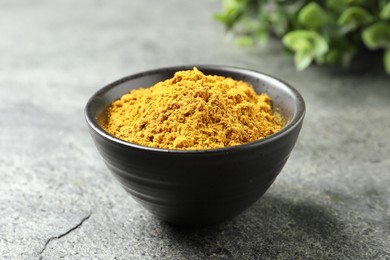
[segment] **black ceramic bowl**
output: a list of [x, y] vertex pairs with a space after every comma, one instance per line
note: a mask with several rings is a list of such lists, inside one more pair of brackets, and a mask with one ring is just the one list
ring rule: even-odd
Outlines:
[[[86, 119], [93, 139], [108, 168], [135, 200], [160, 219], [177, 224], [192, 225], [205, 225], [214, 224], [232, 218], [246, 209], [261, 197], [274, 181], [286, 162], [295, 144], [302, 125], [305, 111], [304, 100], [296, 90], [284, 82], [264, 74], [251, 70], [222, 66], [191, 65], [187, 66], [163, 68], [140, 73], [123, 78], [103, 88], [93, 95], [86, 105], [85, 112]], [[153, 148], [123, 141], [109, 134], [99, 126], [97, 118], [112, 102], [131, 90], [140, 87], [149, 87], [158, 82], [172, 77], [176, 71], [191, 69], [195, 66], [205, 74], [228, 76], [238, 80], [250, 82], [258, 92], [266, 92], [273, 100], [273, 107], [278, 109], [288, 122], [282, 130], [261, 140], [241, 145], [219, 149], [201, 150], [176, 150]]]

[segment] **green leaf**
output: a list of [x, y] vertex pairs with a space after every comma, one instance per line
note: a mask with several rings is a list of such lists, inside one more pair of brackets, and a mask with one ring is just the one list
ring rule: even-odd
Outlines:
[[332, 64], [338, 64], [342, 66], [343, 67], [348, 67], [350, 64], [352, 59], [355, 55], [356, 54], [356, 50], [357, 49], [352, 46], [348, 48], [336, 47], [329, 50], [324, 56], [324, 58], [323, 63]]
[[337, 23], [343, 30], [344, 32], [348, 32], [356, 29], [363, 25], [367, 24], [373, 20], [373, 16], [366, 10], [360, 7], [351, 7], [346, 9], [341, 15], [338, 20]]
[[353, 46], [350, 46], [352, 47], [348, 49], [341, 52], [341, 65], [346, 68], [350, 66], [352, 60], [355, 56], [357, 52], [357, 48]]
[[326, 3], [326, 5], [336, 10], [342, 10], [344, 7], [349, 6], [361, 5], [365, 3], [367, 1], [373, 1], [371, 0], [327, 0]]
[[227, 12], [214, 14], [214, 19], [215, 19], [219, 21], [224, 24], [225, 28], [228, 30], [230, 30], [237, 21], [239, 17], [239, 14], [234, 13], [226, 11]]
[[362, 38], [364, 43], [368, 48], [373, 50], [375, 49], [386, 48], [390, 48], [390, 23], [384, 22], [378, 22], [374, 24], [365, 29], [362, 33]]
[[324, 55], [328, 50], [328, 44], [325, 38], [324, 38], [319, 34], [313, 31], [300, 30], [296, 30], [289, 33], [284, 36], [282, 40], [284, 45], [289, 49], [295, 52], [295, 64], [298, 70], [302, 70], [309, 66], [313, 59], [318, 58]]
[[244, 0], [224, 0], [223, 3], [225, 10], [233, 10], [233, 11], [242, 9], [248, 1]]
[[308, 67], [311, 63], [313, 61], [313, 57], [310, 53], [300, 52], [296, 52], [295, 56], [294, 54], [294, 59], [296, 67], [299, 71], [301, 71]]
[[236, 38], [236, 42], [238, 46], [243, 47], [252, 47], [254, 44], [254, 39], [250, 36], [240, 36]]
[[284, 18], [285, 14], [279, 10], [268, 14], [267, 17], [268, 21], [271, 23], [276, 35], [281, 36], [285, 34], [286, 32], [288, 22], [287, 21], [285, 17]]
[[327, 0], [326, 3], [327, 6], [337, 10], [341, 9], [344, 5], [343, 1], [337, 0]]
[[380, 18], [386, 20], [386, 19], [390, 19], [390, 2], [386, 4], [382, 9], [380, 13]]
[[298, 14], [298, 22], [302, 25], [306, 27], [306, 28], [317, 29], [321, 27], [326, 23], [327, 17], [326, 13], [325, 12], [321, 6], [315, 2], [310, 2], [310, 3], [304, 6]]
[[290, 32], [285, 35], [282, 40], [283, 44], [288, 48], [296, 52], [310, 52], [314, 58], [323, 55], [328, 51], [329, 47], [327, 42], [325, 38], [318, 33], [313, 31], [301, 30], [297, 30]]
[[332, 49], [328, 51], [328, 52], [324, 57], [324, 63], [333, 64], [338, 63], [340, 60], [341, 59], [339, 51], [334, 49]]
[[224, 24], [227, 30], [228, 30], [232, 29], [235, 24], [240, 20], [239, 18], [243, 15], [244, 15], [245, 8], [248, 1], [249, 0], [225, 0], [224, 2], [223, 0], [224, 11], [225, 12], [221, 13], [214, 14], [214, 18], [218, 20]]
[[385, 51], [384, 56], [384, 65], [386, 73], [390, 75], [390, 48], [389, 48]]

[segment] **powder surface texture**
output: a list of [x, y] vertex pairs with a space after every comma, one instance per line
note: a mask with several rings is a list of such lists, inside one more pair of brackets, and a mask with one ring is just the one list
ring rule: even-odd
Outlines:
[[266, 94], [257, 94], [251, 84], [226, 77], [213, 75], [205, 75], [195, 67], [191, 70], [176, 72], [173, 78], [160, 82], [149, 88], [144, 88], [133, 90], [112, 103], [106, 112], [106, 121], [103, 126], [109, 133], [120, 139], [134, 143], [152, 147], [174, 149], [212, 149], [238, 145], [261, 139], [277, 132], [284, 126], [283, 118], [272, 110], [272, 99]]

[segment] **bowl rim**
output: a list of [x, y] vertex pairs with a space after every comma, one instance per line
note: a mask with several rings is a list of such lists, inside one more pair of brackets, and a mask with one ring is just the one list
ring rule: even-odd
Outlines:
[[[177, 154], [202, 154], [223, 153], [227, 154], [242, 150], [251, 149], [260, 146], [266, 145], [287, 134], [295, 129], [304, 120], [306, 109], [305, 102], [301, 94], [293, 87], [289, 84], [275, 77], [265, 73], [250, 69], [232, 66], [221, 65], [189, 64], [188, 65], [170, 66], [157, 68], [136, 73], [126, 76], [107, 85], [101, 88], [90, 97], [86, 104], [84, 111], [84, 116], [87, 123], [92, 130], [103, 138], [113, 143], [135, 149], [150, 152]], [[189, 150], [177, 149], [160, 148], [142, 145], [122, 140], [110, 134], [101, 127], [98, 122], [96, 117], [92, 113], [92, 104], [100, 97], [110, 90], [127, 81], [148, 75], [157, 74], [168, 71], [176, 71], [192, 69], [193, 67], [197, 67], [200, 71], [205, 70], [214, 70], [226, 73], [237, 73], [250, 76], [254, 76], [265, 81], [271, 83], [268, 85], [279, 85], [290, 91], [297, 101], [296, 104], [297, 110], [289, 122], [280, 130], [273, 134], [258, 140], [238, 145], [219, 148], [207, 149], [193, 149]]]

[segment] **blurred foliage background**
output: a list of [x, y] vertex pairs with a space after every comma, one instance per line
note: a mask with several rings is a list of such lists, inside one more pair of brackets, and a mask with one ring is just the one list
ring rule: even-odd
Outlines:
[[390, 75], [390, 0], [319, 0], [315, 1], [299, 0], [223, 0], [223, 10], [219, 13], [215, 14], [215, 18], [225, 25], [228, 32], [233, 34], [239, 46], [246, 46], [265, 45], [270, 36], [275, 36], [281, 40], [284, 47], [294, 55], [295, 64], [298, 70], [306, 69], [311, 63], [337, 65], [348, 68], [355, 57], [362, 52], [383, 51], [383, 63], [385, 71]]

